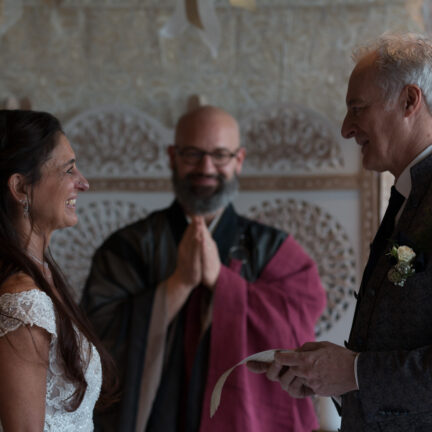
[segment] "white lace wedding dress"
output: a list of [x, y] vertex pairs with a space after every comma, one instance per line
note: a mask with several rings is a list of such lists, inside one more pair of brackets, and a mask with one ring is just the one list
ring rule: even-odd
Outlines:
[[[21, 325], [25, 324], [38, 326], [46, 330], [51, 336], [49, 355], [49, 364], [47, 376], [46, 409], [44, 431], [57, 432], [84, 432], [93, 431], [93, 410], [100, 392], [102, 376], [99, 354], [93, 345], [89, 351], [89, 345], [86, 339], [82, 336], [83, 358], [86, 365], [85, 377], [88, 385], [82, 402], [76, 411], [70, 412], [65, 410], [64, 403], [75, 391], [74, 386], [66, 380], [60, 361], [57, 355], [57, 340], [56, 317], [52, 301], [45, 293], [36, 289], [17, 293], [7, 293], [0, 296], [0, 337], [16, 329]], [[3, 430], [0, 420], [0, 432]]]

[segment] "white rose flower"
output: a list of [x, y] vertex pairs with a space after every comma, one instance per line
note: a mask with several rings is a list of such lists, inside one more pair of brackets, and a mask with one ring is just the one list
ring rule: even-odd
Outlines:
[[401, 246], [397, 248], [398, 261], [401, 262], [405, 263], [409, 263], [415, 258], [416, 254], [415, 253], [410, 247], [406, 246]]

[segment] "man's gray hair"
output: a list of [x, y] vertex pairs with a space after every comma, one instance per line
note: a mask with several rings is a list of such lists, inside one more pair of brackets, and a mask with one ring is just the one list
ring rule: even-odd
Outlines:
[[408, 34], [384, 34], [372, 43], [355, 49], [353, 53], [353, 60], [357, 63], [363, 58], [370, 54], [376, 54], [377, 56], [375, 63], [379, 74], [378, 79], [378, 83], [384, 92], [384, 96], [387, 98], [389, 103], [393, 102], [399, 95], [404, 86], [408, 84], [415, 84], [421, 89], [428, 109], [432, 114], [432, 39], [420, 34], [406, 33]]

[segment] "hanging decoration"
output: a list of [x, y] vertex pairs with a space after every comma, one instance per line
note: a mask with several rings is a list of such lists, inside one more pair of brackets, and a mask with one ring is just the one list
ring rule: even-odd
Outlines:
[[[199, 34], [204, 43], [208, 46], [213, 57], [217, 57], [221, 39], [221, 29], [215, 8], [215, 0], [177, 0], [174, 13], [165, 25], [160, 31], [161, 38], [174, 38], [179, 36], [191, 25]], [[256, 6], [255, 0], [228, 0], [233, 7], [243, 8], [249, 10], [254, 10]]]
[[255, 0], [230, 0], [230, 4], [234, 7], [237, 7], [246, 9], [250, 11], [254, 11], [256, 9], [256, 5]]
[[0, 0], [0, 37], [6, 33], [10, 27], [14, 25], [20, 18], [22, 14], [22, 0]]

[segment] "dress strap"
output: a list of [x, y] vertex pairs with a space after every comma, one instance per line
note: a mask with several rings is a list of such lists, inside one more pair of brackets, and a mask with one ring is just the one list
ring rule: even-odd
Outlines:
[[15, 293], [6, 293], [0, 296], [0, 337], [8, 333], [15, 330], [23, 325], [36, 326], [43, 328], [55, 337], [57, 336], [55, 311], [53, 303], [50, 297], [45, 293], [38, 289], [27, 290]]

